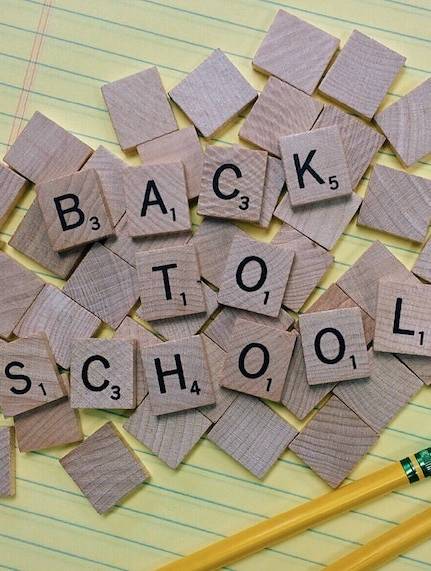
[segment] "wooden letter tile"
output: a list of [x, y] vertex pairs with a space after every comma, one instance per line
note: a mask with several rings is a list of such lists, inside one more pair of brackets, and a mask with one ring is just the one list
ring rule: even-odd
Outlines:
[[367, 191], [358, 216], [358, 224], [371, 228], [384, 231], [398, 236], [418, 242], [424, 241], [426, 237], [429, 223], [431, 219], [431, 180], [409, 174], [405, 172], [380, 165], [375, 165], [369, 182]]
[[290, 449], [296, 454], [317, 474], [333, 488], [337, 488], [351, 472], [357, 463], [378, 440], [378, 435], [349, 408], [334, 395], [319, 411], [290, 445]]
[[23, 338], [0, 346], [0, 405], [5, 416], [14, 416], [60, 398], [65, 395], [65, 390], [46, 336], [42, 335], [37, 337]]
[[200, 215], [254, 222], [259, 222], [261, 214], [267, 159], [267, 152], [247, 149], [238, 145], [223, 147], [212, 145], [206, 149], [202, 178], [201, 192], [198, 203], [198, 211]]
[[10, 167], [29, 180], [36, 184], [71, 174], [79, 170], [92, 153], [92, 149], [66, 130], [42, 114], [36, 111], [27, 125], [5, 155], [4, 160]]
[[142, 352], [143, 364], [149, 390], [149, 395], [153, 414], [158, 415], [181, 411], [215, 403], [215, 398], [206, 355], [202, 340], [198, 335], [176, 341], [170, 341], [151, 347], [145, 348]]
[[223, 369], [222, 386], [255, 396], [278, 402], [280, 401], [289, 365], [297, 336], [296, 332], [286, 332], [237, 318], [231, 337]]
[[283, 10], [278, 10], [277, 14], [253, 59], [253, 66], [258, 70], [268, 75], [273, 75], [310, 95], [313, 93], [339, 44], [339, 39]]
[[241, 138], [252, 143], [276, 156], [280, 156], [279, 147], [279, 139], [290, 134], [304, 132], [311, 128], [322, 110], [323, 104], [275, 77], [270, 77], [257, 101], [245, 120], [239, 132]]
[[197, 410], [187, 410], [157, 417], [152, 411], [149, 397], [147, 397], [129, 419], [125, 422], [124, 427], [127, 431], [148, 448], [154, 452], [158, 457], [172, 469], [176, 469], [197, 443], [211, 425], [211, 421]]
[[295, 254], [279, 246], [259, 242], [249, 237], [241, 237], [234, 239], [231, 247], [224, 272], [218, 298], [219, 303], [233, 307], [247, 310], [273, 317], [278, 316], [288, 280], [289, 275]]
[[38, 184], [35, 188], [39, 204], [45, 223], [49, 239], [54, 250], [58, 252], [69, 250], [75, 247], [99, 240], [113, 234], [113, 224], [104, 197], [98, 174], [93, 168], [60, 178]]
[[141, 159], [145, 165], [165, 163], [180, 162], [183, 164], [187, 189], [187, 195], [189, 199], [194, 199], [199, 195], [200, 190], [203, 162], [203, 152], [195, 127], [191, 126], [163, 136], [138, 146], [137, 150]]
[[0, 163], [0, 227], [4, 224], [23, 194], [24, 190], [26, 189], [27, 181], [22, 177], [4, 165]]
[[15, 448], [14, 427], [5, 426], [0, 428], [0, 497], [4, 496], [9, 497], [15, 496], [16, 465]]
[[97, 408], [120, 409], [132, 409], [136, 407], [135, 375], [136, 349], [134, 340], [120, 339], [85, 339], [73, 341], [72, 351], [70, 381], [71, 395], [70, 399], [72, 408]]
[[297, 430], [256, 397], [245, 395], [239, 395], [208, 434], [208, 439], [240, 463], [255, 476], [260, 479], [264, 477], [297, 434]]
[[282, 190], [286, 190], [286, 185], [285, 176], [281, 160], [271, 156], [268, 156], [264, 185], [262, 206], [260, 219], [258, 225], [263, 228], [268, 228], [271, 222], [274, 211]]
[[124, 177], [124, 187], [126, 195], [128, 226], [129, 235], [133, 237], [143, 237], [187, 231], [191, 229], [190, 217], [187, 196], [186, 182], [182, 163], [155, 164], [127, 168]]
[[137, 145], [177, 130], [177, 124], [161, 81], [160, 75], [156, 67], [152, 67], [143, 71], [102, 86], [101, 90], [107, 107], [119, 142], [122, 149], [127, 151], [136, 148]]
[[238, 114], [257, 97], [257, 92], [244, 78], [238, 70], [224, 54], [221, 50], [216, 49], [195, 69], [188, 75], [175, 87], [168, 93], [173, 100], [188, 117], [204, 137], [210, 137]]
[[417, 276], [429, 283], [431, 283], [431, 240], [429, 240], [424, 246], [413, 267], [411, 271]]
[[426, 385], [431, 385], [431, 357], [426, 357], [414, 355], [403, 355], [397, 354], [397, 358], [405, 365]]
[[306, 367], [307, 379], [310, 385], [357, 379], [368, 376], [370, 371], [362, 321], [360, 309], [355, 307], [303, 314], [299, 316], [299, 321]]
[[149, 321], [206, 312], [205, 300], [203, 294], [197, 257], [193, 244], [190, 245], [138, 253], [136, 257], [140, 288], [142, 306], [140, 317]]
[[98, 513], [105, 513], [137, 487], [149, 479], [150, 475], [129, 446], [112, 423], [108, 422], [72, 451], [61, 459], [60, 463]]
[[325, 95], [343, 104], [369, 119], [373, 117], [390, 86], [404, 64], [406, 58], [373, 39], [356, 30], [354, 30], [320, 85], [319, 90]]

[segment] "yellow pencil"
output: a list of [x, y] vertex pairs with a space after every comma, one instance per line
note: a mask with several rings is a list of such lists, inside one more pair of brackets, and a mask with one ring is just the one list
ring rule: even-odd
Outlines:
[[159, 571], [211, 571], [230, 564], [305, 530], [323, 521], [350, 509], [365, 501], [373, 499], [409, 483], [413, 483], [431, 476], [431, 448], [428, 448], [359, 480], [302, 505], [264, 521], [183, 558], [161, 567]]

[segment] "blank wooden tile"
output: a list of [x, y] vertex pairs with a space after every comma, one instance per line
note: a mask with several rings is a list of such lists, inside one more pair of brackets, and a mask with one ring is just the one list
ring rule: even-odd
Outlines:
[[322, 201], [348, 196], [353, 192], [343, 146], [337, 125], [313, 130], [303, 133], [280, 137], [279, 144], [287, 185], [289, 190], [288, 197], [293, 207], [306, 205]]
[[58, 252], [69, 250], [76, 247], [102, 239], [113, 234], [112, 220], [104, 197], [98, 174], [93, 168], [60, 178], [38, 184], [35, 188], [39, 204], [45, 223], [49, 239], [54, 250]]
[[127, 166], [125, 162], [102, 146], [99, 146], [90, 158], [85, 164], [82, 170], [95, 169], [99, 177], [103, 194], [109, 209], [113, 224], [116, 225], [125, 212], [126, 207], [123, 186], [123, 175], [124, 171]]
[[253, 65], [257, 70], [269, 75], [273, 75], [310, 95], [314, 92], [326, 68], [339, 45], [339, 39], [303, 20], [283, 10], [279, 10], [253, 59]]
[[299, 323], [306, 367], [307, 379], [310, 385], [361, 378], [368, 376], [370, 371], [360, 309], [355, 307], [303, 314], [299, 316]]
[[101, 90], [107, 107], [120, 145], [123, 150], [133, 150], [137, 145], [177, 130], [177, 124], [162, 84], [159, 72], [155, 66], [145, 70], [102, 86]]
[[0, 227], [4, 224], [25, 191], [28, 181], [0, 162]]
[[46, 334], [56, 361], [62, 368], [69, 368], [70, 364], [71, 341], [76, 338], [88, 338], [93, 336], [101, 324], [100, 319], [82, 307], [54, 286], [46, 285], [14, 331], [18, 337], [29, 337], [41, 332]]
[[274, 211], [282, 190], [286, 190], [286, 184], [284, 172], [281, 161], [275, 157], [268, 156], [264, 185], [262, 205], [260, 219], [258, 225], [263, 228], [268, 228], [271, 222]]
[[204, 137], [211, 137], [257, 97], [257, 92], [246, 80], [220, 49], [216, 49], [196, 68], [183, 79], [177, 86], [170, 90], [169, 94], [172, 99], [188, 117]]
[[297, 430], [257, 398], [247, 395], [239, 395], [208, 434], [208, 439], [240, 463], [257, 478], [263, 478], [297, 434]]
[[406, 58], [382, 44], [358, 31], [354, 30], [323, 80], [319, 87], [320, 92], [355, 111], [369, 119], [373, 117], [395, 78], [405, 63]]
[[384, 231], [400, 237], [419, 242], [425, 241], [429, 223], [431, 219], [431, 180], [409, 174], [405, 172], [380, 165], [375, 165], [368, 186], [358, 217], [358, 224], [370, 228]]
[[44, 282], [31, 272], [7, 255], [0, 251], [0, 336], [6, 338], [10, 336], [20, 320], [44, 286]]
[[431, 385], [431, 358], [422, 356], [415, 355], [411, 355], [397, 354], [397, 358], [415, 374], [426, 385]]
[[398, 157], [406, 167], [410, 166], [431, 152], [431, 111], [429, 103], [431, 96], [431, 79], [427, 79], [417, 87], [376, 115], [375, 120], [391, 144]]
[[277, 317], [280, 311], [281, 305], [294, 257], [293, 253], [281, 247], [270, 244], [259, 242], [249, 237], [237, 237], [232, 243], [223, 276], [218, 298], [219, 303], [240, 309], [244, 309], [273, 317]]
[[59, 461], [65, 470], [98, 513], [104, 513], [112, 508], [140, 485], [149, 479], [150, 474], [112, 423], [108, 422], [90, 436], [81, 444]]
[[206, 148], [201, 184], [201, 191], [198, 202], [198, 213], [205, 216], [255, 222], [260, 220], [264, 188], [267, 159], [267, 152], [252, 150], [236, 145], [225, 147], [212, 145]]
[[199, 336], [193, 336], [185, 339], [170, 341], [151, 347], [144, 348], [142, 352], [142, 358], [149, 391], [150, 400], [153, 413], [158, 415], [181, 411], [215, 403], [215, 396], [210, 375], [206, 354], [202, 340]]
[[149, 321], [193, 314], [206, 313], [206, 308], [202, 288], [197, 257], [193, 244], [190, 245], [138, 253], [136, 257], [142, 306], [140, 313], [141, 318]]
[[301, 133], [310, 130], [322, 110], [323, 104], [275, 77], [270, 77], [257, 101], [245, 120], [239, 132], [240, 138], [252, 143], [276, 156], [280, 156], [278, 143], [280, 138], [295, 133]]
[[135, 375], [136, 349], [135, 341], [127, 339], [84, 339], [73, 341], [72, 348], [70, 379], [71, 394], [70, 399], [72, 408], [89, 408], [132, 409], [136, 407]]
[[322, 112], [313, 127], [313, 129], [328, 127], [335, 125], [339, 128], [341, 138], [349, 171], [352, 188], [356, 188], [375, 155], [385, 141], [385, 137], [375, 129], [359, 118], [345, 112], [333, 105], [326, 103]]
[[334, 261], [334, 257], [323, 248], [314, 243], [305, 236], [293, 228], [286, 224], [284, 224], [271, 243], [284, 248], [295, 253], [292, 267], [283, 299], [283, 305], [295, 311], [299, 311]]
[[392, 352], [426, 356], [431, 356], [431, 285], [414, 284], [398, 281], [389, 281], [382, 278], [379, 283], [377, 299], [376, 320], [374, 347], [376, 351]]
[[429, 283], [431, 282], [431, 241], [429, 240], [424, 246], [422, 250], [417, 258], [413, 267], [411, 271], [417, 276]]
[[0, 405], [5, 416], [14, 416], [65, 396], [65, 392], [47, 337], [43, 335], [33, 337], [22, 338], [0, 346]]
[[211, 421], [197, 410], [189, 410], [158, 416], [153, 414], [149, 397], [147, 397], [129, 419], [125, 422], [124, 427], [127, 431], [148, 448], [172, 469], [176, 469], [190, 452], [211, 425]]
[[293, 227], [309, 238], [328, 250], [332, 249], [348, 224], [351, 220], [361, 204], [362, 200], [357, 194], [353, 193], [351, 196], [293, 209], [287, 194], [279, 204], [274, 213], [276, 217]]
[[374, 352], [370, 348], [369, 355], [371, 367], [370, 377], [364, 379], [339, 383], [332, 392], [372, 428], [377, 432], [381, 432], [395, 416], [414, 396], [423, 386], [422, 381], [393, 355], [384, 353]]
[[79, 170], [92, 153], [92, 149], [70, 133], [41, 113], [36, 111], [26, 126], [9, 149], [4, 157], [4, 161], [12, 168], [26, 178], [36, 184], [71, 174]]
[[190, 216], [188, 204], [186, 182], [182, 163], [154, 164], [127, 168], [124, 177], [124, 188], [126, 196], [128, 227], [129, 235], [133, 237], [144, 237], [188, 231], [191, 227]]
[[100, 244], [95, 243], [69, 279], [63, 291], [67, 295], [89, 311], [96, 315], [115, 330], [137, 301], [139, 296], [136, 270], [126, 262]]
[[199, 195], [200, 190], [203, 162], [203, 152], [195, 127], [191, 126], [163, 136], [138, 146], [137, 150], [141, 159], [145, 165], [154, 164], [180, 162], [183, 164], [186, 182], [188, 199], [194, 199]]
[[4, 426], [0, 428], [0, 497], [10, 497], [15, 496], [16, 478], [16, 465], [14, 427]]
[[349, 408], [334, 395], [319, 411], [290, 445], [290, 449], [302, 459], [310, 468], [333, 488], [337, 488], [351, 472], [358, 462], [377, 441], [379, 436]]
[[54, 250], [48, 237], [46, 227], [38, 201], [35, 199], [22, 220], [8, 244], [16, 250], [42, 266], [62, 279], [67, 279], [80, 260], [84, 253], [85, 247], [75, 249], [61, 253]]
[[221, 383], [224, 387], [255, 396], [278, 402], [280, 401], [297, 335], [296, 331], [286, 332], [242, 319], [237, 319], [231, 336], [229, 346], [224, 364]]

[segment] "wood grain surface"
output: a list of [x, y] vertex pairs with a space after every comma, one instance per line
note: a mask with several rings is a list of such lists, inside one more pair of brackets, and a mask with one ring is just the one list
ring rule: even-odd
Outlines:
[[14, 428], [9, 426], [2, 426], [0, 429], [0, 497], [10, 497], [15, 496], [16, 480], [16, 467], [15, 444]]
[[27, 186], [27, 180], [0, 162], [0, 227], [4, 224], [21, 198]]

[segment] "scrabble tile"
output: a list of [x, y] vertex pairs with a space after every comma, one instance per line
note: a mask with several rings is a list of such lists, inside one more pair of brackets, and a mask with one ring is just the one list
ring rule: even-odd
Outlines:
[[306, 205], [341, 197], [348, 196], [353, 192], [343, 146], [337, 125], [318, 129], [312, 130], [305, 133], [295, 134], [280, 138], [279, 144], [287, 185], [289, 190], [288, 197], [293, 207]]
[[162, 342], [160, 339], [148, 331], [131, 318], [127, 316], [116, 330], [113, 339], [127, 339], [134, 340], [136, 344], [135, 359], [136, 393], [136, 400], [138, 406], [148, 393], [148, 389], [145, 377], [141, 354], [143, 349], [148, 346], [152, 346]]
[[310, 95], [314, 92], [326, 68], [339, 45], [339, 39], [303, 20], [283, 10], [278, 10], [270, 27], [253, 59], [253, 65], [257, 70], [269, 75], [273, 75]]
[[293, 253], [281, 247], [259, 242], [249, 237], [237, 237], [232, 243], [221, 283], [218, 299], [219, 303], [240, 309], [244, 309], [272, 317], [277, 317], [280, 311], [282, 301], [294, 257]]
[[62, 446], [82, 441], [84, 437], [83, 435], [78, 411], [72, 409], [68, 398], [64, 397], [27, 412], [17, 415], [14, 419], [17, 443], [21, 453]]
[[303, 314], [299, 316], [299, 323], [306, 367], [307, 379], [310, 385], [357, 379], [368, 376], [370, 371], [360, 309], [353, 307]]
[[323, 248], [319, 246], [297, 231], [285, 223], [271, 243], [284, 248], [294, 253], [294, 258], [292, 267], [283, 299], [283, 305], [297, 312], [299, 311], [334, 261], [334, 257]]
[[197, 257], [193, 244], [188, 245], [145, 252], [139, 252], [136, 257], [142, 306], [140, 318], [150, 321], [205, 312], [206, 308], [203, 294]]
[[44, 283], [34, 274], [19, 264], [9, 256], [0, 251], [0, 337], [8, 338], [12, 333], [18, 323], [44, 286]]
[[14, 427], [5, 426], [0, 428], [0, 497], [10, 496], [9, 497], [15, 496], [16, 466]]
[[409, 174], [405, 172], [376, 164], [369, 181], [367, 191], [358, 216], [358, 224], [364, 226], [393, 234], [397, 236], [418, 242], [423, 242], [426, 237], [429, 224], [431, 220], [431, 180]]
[[154, 164], [180, 162], [183, 164], [187, 189], [187, 195], [189, 200], [196, 198], [199, 194], [201, 181], [203, 162], [203, 152], [195, 127], [191, 126], [174, 132], [145, 143], [138, 146], [137, 150], [141, 159], [145, 165]]
[[99, 146], [90, 158], [85, 164], [82, 170], [95, 169], [99, 177], [100, 182], [104, 197], [108, 206], [114, 227], [124, 214], [126, 209], [125, 198], [123, 187], [123, 174], [127, 166], [125, 162], [102, 146]]
[[196, 68], [190, 73], [175, 87], [169, 93], [171, 98], [187, 116], [204, 137], [211, 137], [227, 123], [236, 116], [250, 103], [256, 98], [257, 92], [246, 80], [220, 49], [216, 49]]
[[333, 488], [337, 488], [351, 472], [358, 462], [377, 441], [379, 436], [349, 408], [334, 395], [319, 411], [290, 445], [290, 449], [302, 459], [310, 468]]
[[268, 156], [267, 165], [264, 184], [262, 206], [260, 219], [258, 225], [263, 228], [268, 228], [271, 222], [274, 211], [282, 190], [286, 190], [286, 184], [284, 172], [281, 161], [275, 157]]
[[412, 283], [418, 282], [415, 278], [399, 260], [379, 241], [375, 241], [368, 249], [351, 267], [343, 276], [337, 280], [337, 285], [364, 310], [374, 319], [376, 315], [376, 304], [379, 279], [384, 278], [398, 279]]
[[293, 209], [288, 196], [286, 194], [277, 207], [274, 214], [279, 219], [288, 224], [312, 240], [328, 250], [332, 249], [355, 214], [361, 204], [362, 200], [357, 194], [353, 193], [348, 197], [337, 199], [316, 204], [312, 204], [305, 207]]
[[328, 395], [335, 385], [335, 383], [329, 383], [317, 385], [309, 385], [307, 380], [306, 373], [304, 356], [302, 346], [301, 336], [298, 335], [288, 370], [285, 384], [281, 399], [281, 403], [298, 418], [302, 420], [315, 408], [324, 397]]
[[423, 386], [422, 381], [393, 355], [375, 352], [370, 348], [369, 355], [371, 370], [368, 378], [338, 384], [332, 392], [373, 429], [377, 432], [381, 432], [397, 414], [414, 396]]
[[76, 338], [84, 338], [91, 337], [95, 334], [101, 323], [100, 319], [82, 307], [57, 288], [51, 285], [46, 285], [36, 299], [14, 331], [15, 335], [22, 337], [29, 337], [42, 332], [46, 334], [56, 361], [62, 368], [69, 368], [70, 362], [71, 342]]
[[374, 345], [375, 351], [403, 353], [414, 355], [431, 356], [431, 289], [430, 285], [413, 284], [402, 281], [389, 281], [383, 278], [379, 283], [378, 289]]
[[25, 191], [28, 181], [0, 162], [0, 227], [4, 224]]
[[90, 436], [81, 444], [60, 460], [62, 466], [97, 512], [104, 513], [112, 508], [140, 485], [149, 479], [150, 474], [112, 423], [108, 422]]
[[395, 78], [405, 63], [406, 58], [382, 44], [358, 31], [354, 30], [318, 88], [320, 92], [353, 110], [369, 119], [373, 117]]
[[176, 469], [190, 452], [211, 425], [211, 421], [197, 410], [188, 410], [160, 416], [153, 415], [149, 397], [147, 397], [129, 419], [125, 422], [124, 427], [129, 433], [148, 448], [172, 469]]
[[149, 395], [153, 414], [158, 415], [181, 411], [215, 403], [215, 398], [206, 355], [202, 340], [199, 336], [194, 336], [185, 339], [170, 341], [151, 347], [146, 347], [142, 352], [142, 358], [149, 391]]
[[275, 77], [270, 77], [257, 101], [245, 120], [239, 132], [240, 138], [252, 143], [276, 156], [280, 156], [278, 143], [280, 138], [295, 133], [301, 133], [310, 130], [322, 110], [323, 104]]
[[417, 376], [426, 385], [431, 385], [431, 357], [426, 357], [414, 355], [403, 355], [397, 354], [397, 358]]
[[133, 149], [140, 144], [177, 130], [177, 124], [162, 84], [159, 72], [155, 66], [150, 68], [101, 86], [102, 94], [109, 112], [114, 129], [121, 147], [125, 151]]
[[201, 191], [198, 202], [198, 215], [254, 222], [260, 221], [266, 170], [267, 152], [252, 150], [236, 145], [225, 147], [212, 145], [206, 149], [201, 184]]
[[413, 267], [411, 271], [417, 276], [429, 283], [431, 282], [431, 240], [427, 241], [422, 250], [417, 258]]
[[136, 353], [135, 341], [127, 339], [76, 339], [72, 345], [71, 368], [70, 379], [71, 395], [70, 399], [72, 408], [89, 408], [132, 409], [136, 407], [135, 373]]
[[66, 176], [79, 170], [92, 153], [92, 149], [70, 133], [41, 113], [36, 111], [26, 126], [9, 149], [3, 159], [11, 168], [32, 182], [37, 184], [57, 178]]
[[244, 393], [278, 402], [280, 401], [286, 378], [286, 373], [291, 359], [297, 336], [296, 332], [286, 332], [242, 319], [237, 319], [232, 333], [223, 369], [222, 386]]
[[65, 252], [56, 252], [53, 248], [47, 234], [47, 230], [38, 201], [34, 201], [25, 215], [8, 244], [15, 249], [62, 279], [67, 279], [82, 257], [84, 253], [85, 247], [78, 248]]
[[324, 108], [312, 129], [318, 129], [335, 125], [338, 127], [342, 142], [349, 171], [352, 188], [356, 188], [375, 155], [385, 141], [385, 137], [375, 129], [369, 125], [363, 120], [345, 112], [333, 105], [325, 104]]
[[128, 227], [129, 235], [133, 237], [144, 237], [188, 231], [191, 227], [190, 216], [188, 204], [186, 182], [182, 162], [146, 165], [127, 168], [124, 178], [124, 188], [126, 196]]
[[38, 184], [35, 188], [38, 202], [45, 222], [48, 237], [54, 250], [59, 252], [99, 240], [113, 234], [112, 220], [105, 201], [97, 172], [93, 168], [60, 178]]
[[247, 395], [239, 395], [208, 434], [208, 439], [236, 460], [256, 477], [260, 479], [264, 477], [297, 434], [297, 430], [265, 404], [255, 397]]
[[94, 244], [67, 282], [64, 289], [64, 293], [112, 327], [116, 329], [137, 301], [139, 296], [136, 270], [126, 262], [100, 244]]
[[404, 165], [408, 167], [431, 152], [431, 112], [429, 104], [431, 96], [431, 79], [428, 79], [375, 116], [375, 120], [391, 144], [395, 152]]
[[5, 416], [14, 416], [60, 398], [66, 394], [47, 338], [44, 334], [34, 337], [22, 338], [0, 346], [0, 405]]

